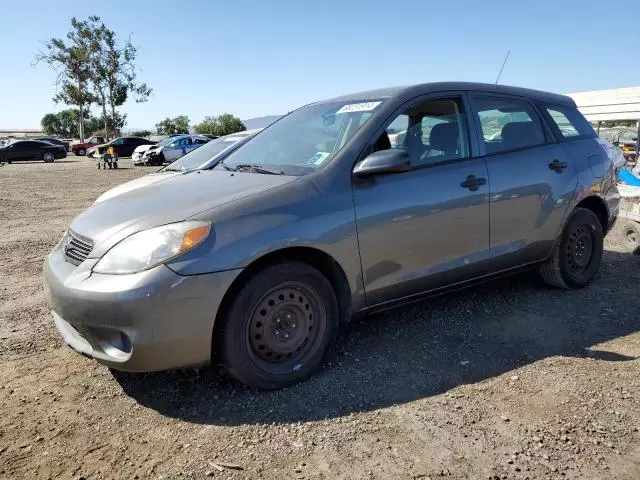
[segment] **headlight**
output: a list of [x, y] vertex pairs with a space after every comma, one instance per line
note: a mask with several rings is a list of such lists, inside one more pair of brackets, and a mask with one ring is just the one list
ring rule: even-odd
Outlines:
[[189, 251], [205, 240], [210, 231], [210, 223], [201, 221], [185, 221], [144, 230], [128, 237], [118, 243], [103, 256], [93, 268], [93, 272], [111, 274], [129, 274], [139, 272], [154, 267]]

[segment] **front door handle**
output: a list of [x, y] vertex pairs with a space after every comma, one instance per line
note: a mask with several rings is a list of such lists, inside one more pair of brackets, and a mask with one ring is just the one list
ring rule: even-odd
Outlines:
[[561, 173], [568, 166], [566, 162], [562, 162], [556, 159], [549, 164], [549, 168], [554, 171], [558, 173]]
[[465, 181], [461, 182], [461, 187], [469, 189], [471, 191], [477, 191], [480, 185], [481, 186], [487, 183], [485, 178], [476, 178], [475, 175], [469, 175]]

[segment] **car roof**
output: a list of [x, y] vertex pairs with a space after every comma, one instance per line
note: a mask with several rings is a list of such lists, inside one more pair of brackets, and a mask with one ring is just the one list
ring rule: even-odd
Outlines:
[[400, 100], [412, 98], [416, 96], [443, 91], [473, 91], [511, 95], [524, 97], [575, 107], [575, 102], [568, 96], [548, 92], [512, 86], [469, 82], [433, 82], [404, 86], [400, 86], [352, 93], [314, 103], [329, 103], [343, 101], [359, 101], [371, 99], [387, 99], [396, 98]]

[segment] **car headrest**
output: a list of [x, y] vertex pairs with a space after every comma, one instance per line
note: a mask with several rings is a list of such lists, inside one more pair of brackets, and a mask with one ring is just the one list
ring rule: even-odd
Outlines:
[[544, 143], [544, 137], [536, 124], [530, 120], [526, 122], [514, 122], [506, 124], [502, 129], [502, 134], [501, 134], [504, 145], [510, 148], [518, 148], [537, 144]]
[[457, 123], [441, 123], [432, 127], [429, 138], [430, 148], [444, 152], [457, 152], [459, 145], [459, 132]]

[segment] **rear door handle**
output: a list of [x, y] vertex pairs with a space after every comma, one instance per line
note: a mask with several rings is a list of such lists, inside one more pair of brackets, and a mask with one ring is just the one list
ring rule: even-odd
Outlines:
[[476, 178], [475, 175], [469, 175], [465, 181], [461, 182], [461, 187], [469, 189], [471, 191], [477, 191], [479, 186], [486, 184], [486, 178]]
[[566, 162], [562, 162], [556, 159], [549, 164], [549, 168], [554, 171], [558, 173], [561, 173], [568, 166]]

